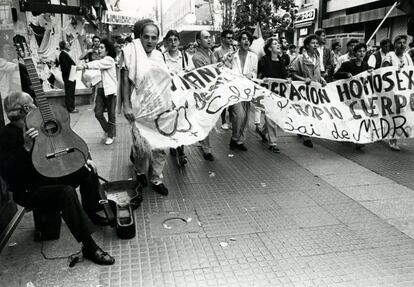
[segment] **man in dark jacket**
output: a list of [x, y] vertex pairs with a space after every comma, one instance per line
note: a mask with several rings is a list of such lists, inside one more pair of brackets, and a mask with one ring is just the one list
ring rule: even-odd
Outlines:
[[64, 82], [65, 96], [65, 103], [67, 110], [71, 113], [75, 113], [79, 112], [78, 109], [75, 109], [75, 93], [76, 81], [69, 80], [71, 70], [73, 66], [77, 66], [67, 51], [69, 51], [68, 45], [66, 41], [59, 42], [59, 47], [61, 51], [59, 57], [58, 61], [57, 66], [61, 65], [60, 66], [62, 73], [62, 78]]
[[334, 65], [332, 55], [331, 49], [327, 47], [326, 46], [326, 33], [324, 29], [318, 29], [315, 33], [319, 38], [319, 46], [317, 50], [320, 61], [320, 68], [322, 77], [328, 82], [331, 82], [333, 73], [332, 69]]
[[[75, 239], [83, 244], [82, 250], [84, 257], [100, 265], [110, 265], [114, 263], [115, 259], [99, 247], [91, 236], [94, 228], [91, 221], [98, 225], [103, 225], [109, 223], [95, 213], [99, 208], [99, 196], [98, 192], [99, 184], [96, 172], [96, 165], [89, 159], [86, 165], [77, 172], [61, 178], [48, 178], [41, 175], [37, 172], [32, 163], [31, 154], [35, 139], [40, 133], [33, 128], [25, 130], [25, 116], [34, 108], [33, 99], [27, 93], [15, 92], [4, 99], [4, 108], [10, 123], [0, 130], [0, 176], [5, 179], [16, 203], [27, 208], [45, 210], [54, 210], [61, 215]], [[79, 201], [75, 188], [80, 185], [82, 205]]]

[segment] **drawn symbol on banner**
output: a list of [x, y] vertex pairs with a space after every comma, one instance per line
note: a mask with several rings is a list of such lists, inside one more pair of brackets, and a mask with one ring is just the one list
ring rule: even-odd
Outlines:
[[191, 132], [191, 135], [195, 137], [198, 137], [198, 132], [194, 131], [196, 132]]
[[288, 101], [286, 101], [286, 104], [283, 104], [282, 101], [278, 101], [277, 104], [278, 108], [279, 107], [281, 111], [288, 106]]
[[184, 106], [181, 106], [172, 110], [169, 110], [162, 113], [156, 118], [155, 123], [157, 129], [159, 133], [165, 136], [171, 136], [178, 132], [187, 132], [191, 130], [192, 126], [191, 122], [188, 119], [187, 114], [188, 102], [186, 101]]
[[233, 95], [229, 97], [226, 102], [219, 103], [221, 102], [218, 100], [222, 98], [222, 96], [217, 96], [212, 99], [209, 103], [207, 108], [206, 111], [209, 114], [215, 114], [221, 111], [221, 109], [229, 105], [231, 104], [229, 103], [237, 103], [240, 98], [237, 96]]
[[202, 92], [199, 95], [199, 93], [194, 92], [194, 97], [196, 105], [196, 108], [199, 110], [203, 110], [206, 105], [207, 101], [206, 100], [206, 94], [208, 93]]
[[[230, 86], [229, 89], [233, 94], [229, 96], [226, 102], [220, 103], [219, 99], [223, 98], [220, 95], [215, 97], [210, 101], [206, 110], [207, 114], [214, 114], [218, 113], [221, 109], [227, 106], [231, 103], [237, 103], [240, 99], [240, 93], [239, 89], [235, 86]], [[216, 103], [219, 102], [218, 104]]]

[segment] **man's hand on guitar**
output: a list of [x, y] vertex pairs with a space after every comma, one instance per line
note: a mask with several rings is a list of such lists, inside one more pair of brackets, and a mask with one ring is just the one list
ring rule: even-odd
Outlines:
[[92, 160], [88, 159], [86, 165], [85, 163], [85, 167], [89, 170], [87, 171], [94, 171], [92, 172], [97, 173], [97, 167], [96, 165]]
[[39, 134], [38, 130], [37, 130], [33, 128], [28, 129], [30, 130], [25, 130], [24, 135], [24, 149], [29, 152], [30, 151], [32, 150], [34, 142], [34, 140]]

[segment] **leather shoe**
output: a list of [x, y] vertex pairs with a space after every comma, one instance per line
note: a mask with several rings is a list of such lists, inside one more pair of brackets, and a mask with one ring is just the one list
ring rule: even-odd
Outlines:
[[167, 196], [168, 194], [168, 190], [164, 184], [162, 183], [158, 184], [152, 184], [152, 190], [162, 195]]
[[84, 258], [88, 259], [97, 264], [102, 265], [111, 265], [115, 263], [115, 259], [110, 255], [99, 247], [95, 249], [91, 248], [86, 248], [86, 246], [82, 247], [82, 251]]
[[237, 143], [237, 142], [231, 139], [230, 143], [229, 144], [231, 150], [233, 150], [237, 149], [238, 144]]
[[109, 225], [109, 220], [105, 217], [103, 217], [95, 213], [91, 214], [88, 214], [88, 216], [91, 220], [94, 225], [102, 226], [106, 226]]
[[206, 160], [210, 161], [214, 161], [214, 156], [210, 153], [203, 153], [203, 158]]
[[69, 113], [77, 113], [80, 111], [78, 109], [74, 109], [74, 110], [69, 111]]
[[249, 149], [243, 144], [237, 144], [237, 149], [238, 149], [242, 151], [246, 151]]

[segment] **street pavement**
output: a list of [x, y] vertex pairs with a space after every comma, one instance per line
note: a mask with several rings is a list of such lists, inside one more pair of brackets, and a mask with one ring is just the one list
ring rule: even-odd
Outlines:
[[[88, 261], [83, 261], [70, 268], [66, 257], [80, 249], [63, 223], [60, 240], [40, 243], [33, 241], [33, 222], [31, 213], [27, 213], [0, 256], [0, 286], [231, 286], [414, 286], [414, 181], [413, 177], [414, 145], [410, 140], [401, 141], [401, 152], [393, 152], [383, 143], [368, 144], [362, 151], [355, 150], [352, 144], [316, 140], [313, 150], [303, 146], [298, 137], [280, 132], [279, 143], [281, 154], [273, 154], [262, 144], [252, 128], [248, 135], [248, 152], [231, 151], [228, 146], [231, 132], [216, 127], [211, 135], [215, 162], [205, 162], [198, 144], [186, 147], [189, 162], [185, 168], [179, 168], [173, 158], [169, 155], [164, 175], [170, 194], [165, 197], [145, 189], [143, 203], [135, 212], [137, 236], [130, 240], [119, 240], [111, 227], [99, 228], [94, 236], [100, 244], [117, 259], [113, 266], [98, 266]], [[103, 177], [113, 181], [133, 178], [133, 171], [129, 159], [130, 135], [128, 125], [120, 115], [117, 124], [118, 133], [114, 144], [106, 147], [101, 141], [102, 133], [90, 106], [82, 106], [80, 114], [72, 114], [72, 126], [86, 141]]]

